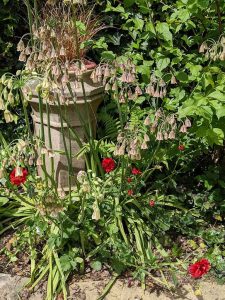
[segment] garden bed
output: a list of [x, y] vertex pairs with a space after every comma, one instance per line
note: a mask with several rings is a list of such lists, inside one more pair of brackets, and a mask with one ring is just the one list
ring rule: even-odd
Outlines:
[[[16, 19], [17, 13], [10, 14], [13, 0], [5, 0], [0, 13], [4, 22], [10, 19], [10, 29], [4, 31], [0, 47], [5, 49], [2, 57], [13, 57], [17, 52], [19, 62], [17, 70], [7, 65], [1, 70], [0, 93], [0, 272], [10, 275], [29, 279], [28, 289], [40, 292], [45, 300], [68, 300], [77, 297], [102, 299], [127, 298], [154, 298], [158, 291], [164, 297], [192, 299], [192, 288], [196, 297], [201, 297], [199, 286], [202, 282], [204, 298], [215, 297], [210, 294], [211, 288], [219, 290], [215, 299], [220, 299], [222, 290], [212, 282], [213, 278], [220, 283], [225, 282], [225, 146], [225, 36], [223, 32], [225, 5], [224, 1], [205, 0], [149, 1], [142, 0], [106, 1], [71, 0], [49, 1], [24, 0], [27, 16], [29, 28], [24, 29]], [[21, 27], [21, 33], [9, 40], [15, 26]], [[27, 288], [21, 292], [21, 300], [28, 299], [30, 293]], [[209, 285], [201, 281], [209, 279]]]
[[[119, 276], [114, 277], [113, 271], [107, 266], [102, 266], [101, 270], [95, 271], [87, 261], [84, 274], [71, 274], [68, 283], [69, 294], [67, 299], [88, 300], [96, 300], [98, 299], [115, 300], [119, 299], [124, 300], [146, 300], [150, 299], [154, 300], [185, 299], [194, 300], [198, 299], [211, 300], [224, 300], [223, 293], [225, 293], [225, 285], [221, 286], [214, 279], [207, 277], [206, 280], [194, 280], [187, 274], [176, 278], [176, 284], [174, 281], [169, 290], [166, 283], [171, 284], [172, 279], [169, 273], [165, 272], [165, 285], [156, 284], [156, 281], [161, 279], [161, 272], [154, 272], [154, 281], [152, 277], [147, 275], [145, 281], [146, 285], [144, 291], [141, 286], [141, 282], [133, 278], [132, 272], [128, 270]], [[0, 248], [6, 250], [7, 254], [0, 254], [0, 296], [0, 300], [10, 299], [11, 300], [23, 299], [30, 300], [43, 300], [46, 296], [46, 289], [47, 283], [44, 278], [36, 288], [32, 291], [24, 285], [29, 281], [30, 273], [30, 262], [28, 248], [18, 253], [14, 247], [15, 237], [15, 232], [11, 231], [3, 236], [0, 243]], [[181, 242], [184, 246], [183, 251], [183, 257], [190, 255], [192, 250], [186, 239], [182, 238]], [[63, 295], [59, 294], [57, 300], [63, 299]], [[101, 298], [102, 294], [106, 295]], [[110, 286], [109, 290], [106, 286]]]
[[[144, 292], [136, 282], [131, 286], [128, 285], [127, 279], [118, 279], [108, 294], [102, 299], [109, 300], [154, 300], [182, 300], [186, 299], [191, 300], [198, 300], [202, 299], [207, 300], [224, 300], [225, 286], [219, 285], [213, 281], [202, 281], [197, 288], [190, 283], [183, 284], [170, 293], [159, 289], [154, 286], [148, 287]], [[22, 287], [29, 279], [18, 276], [13, 276], [0, 273], [0, 300], [15, 300], [20, 299], [25, 300], [41, 300], [45, 299], [45, 292], [43, 288], [39, 288], [32, 294]], [[104, 279], [88, 278], [83, 277], [81, 278], [77, 278], [72, 281], [69, 286], [69, 294], [68, 299], [85, 300], [98, 300], [108, 282], [108, 279]], [[57, 300], [63, 299], [59, 294]]]

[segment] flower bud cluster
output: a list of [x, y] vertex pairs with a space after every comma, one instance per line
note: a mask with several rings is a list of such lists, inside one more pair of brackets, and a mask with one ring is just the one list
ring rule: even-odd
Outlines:
[[153, 122], [148, 114], [144, 122], [144, 125], [148, 127], [151, 133], [155, 133], [156, 137], [156, 140], [160, 141], [167, 140], [174, 140], [178, 131], [182, 133], [187, 133], [189, 127], [190, 129], [191, 125], [191, 122], [187, 117], [184, 122], [180, 125], [180, 123], [177, 119], [175, 114], [172, 114], [166, 115], [162, 108], [159, 108], [155, 113], [153, 117]]
[[34, 164], [35, 158], [34, 152], [32, 146], [29, 141], [25, 141], [21, 139], [20, 139], [15, 142], [10, 144], [7, 148], [1, 150], [0, 153], [0, 179], [5, 177], [6, 171], [8, 168], [13, 169], [11, 168], [16, 168], [17, 176], [20, 176], [19, 171], [20, 173], [20, 166], [26, 165], [25, 166], [29, 165], [31, 166]]
[[223, 61], [225, 60], [225, 37], [223, 36], [221, 36], [218, 42], [208, 43], [210, 42], [205, 41], [200, 45], [199, 52], [204, 54], [206, 58], [214, 61], [218, 60]]
[[50, 68], [52, 70], [52, 74], [57, 77], [62, 75], [63, 77], [62, 82], [67, 82], [66, 74], [62, 74], [62, 69], [67, 69], [74, 60], [79, 60], [84, 57], [88, 47], [84, 47], [81, 45], [89, 40], [100, 30], [104, 28], [99, 18], [93, 15], [93, 9], [85, 8], [81, 5], [76, 8], [76, 20], [85, 27], [85, 31], [74, 25], [74, 13], [70, 6], [75, 3], [68, 3], [65, 5], [59, 5], [57, 4], [46, 6], [40, 15], [40, 27], [32, 26], [32, 40], [25, 42], [25, 39], [21, 39], [17, 45], [17, 49], [20, 53], [19, 57], [19, 61], [26, 63], [26, 69], [32, 72], [36, 71], [41, 74], [45, 73], [45, 70]]

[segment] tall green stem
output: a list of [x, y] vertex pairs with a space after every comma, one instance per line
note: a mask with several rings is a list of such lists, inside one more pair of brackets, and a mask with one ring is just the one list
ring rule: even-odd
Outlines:
[[68, 176], [69, 194], [69, 198], [71, 202], [71, 174], [72, 176], [71, 163], [70, 165], [71, 160], [70, 159], [71, 155], [68, 150], [65, 137], [64, 128], [63, 119], [63, 115], [60, 101], [58, 93], [56, 96], [59, 109], [60, 115], [61, 131], [63, 139], [63, 141], [65, 152], [67, 158], [68, 168]]
[[32, 13], [32, 9], [30, 4], [30, 0], [24, 0], [25, 4], [27, 8], [27, 12], [29, 25], [30, 35], [31, 33], [31, 40], [33, 46], [33, 41], [32, 30], [33, 18]]

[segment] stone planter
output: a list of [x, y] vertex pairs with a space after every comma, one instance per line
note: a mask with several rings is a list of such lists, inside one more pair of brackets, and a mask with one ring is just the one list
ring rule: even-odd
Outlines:
[[[68, 122], [63, 122], [63, 131], [68, 149], [71, 141], [72, 156], [74, 156], [78, 153], [80, 149], [73, 136], [69, 135], [68, 123], [70, 127], [74, 129], [81, 140], [85, 140], [84, 122], [88, 123], [88, 114], [91, 122], [94, 135], [96, 131], [96, 111], [104, 96], [104, 89], [102, 85], [98, 83], [97, 84], [93, 83], [90, 77], [92, 70], [89, 70], [82, 74], [83, 78], [86, 100], [85, 100], [82, 87], [76, 88], [71, 84], [74, 96], [76, 94], [76, 108], [69, 92], [65, 90], [65, 98], [69, 100], [68, 105], [62, 104], [61, 107], [61, 111]], [[58, 153], [56, 151], [65, 151], [63, 139], [63, 135], [61, 130], [60, 109], [58, 105], [49, 103], [50, 117], [50, 131], [52, 143], [52, 150], [55, 151], [54, 162], [54, 166], [55, 172], [54, 176], [59, 189], [63, 188], [64, 192], [68, 190], [68, 163], [66, 155]], [[33, 93], [33, 97], [30, 101], [34, 126], [34, 136], [40, 136], [41, 122], [39, 108], [39, 102], [37, 94], [34, 92], [38, 82], [35, 80], [27, 82], [27, 86]], [[85, 170], [85, 161], [81, 158], [78, 159], [74, 157], [72, 159], [72, 172], [71, 183], [74, 187], [77, 173], [81, 170]], [[45, 141], [45, 147], [50, 148], [49, 142], [48, 125], [46, 109], [46, 103], [43, 103], [42, 112], [43, 110], [43, 118]], [[46, 154], [46, 171], [51, 175], [51, 160]], [[38, 175], [43, 177], [44, 173], [41, 166], [38, 169]]]

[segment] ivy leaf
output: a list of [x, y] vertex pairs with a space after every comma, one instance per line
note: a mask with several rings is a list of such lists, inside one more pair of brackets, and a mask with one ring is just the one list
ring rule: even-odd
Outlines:
[[157, 62], [157, 68], [161, 71], [165, 69], [170, 63], [170, 59], [168, 58], [160, 58]]

